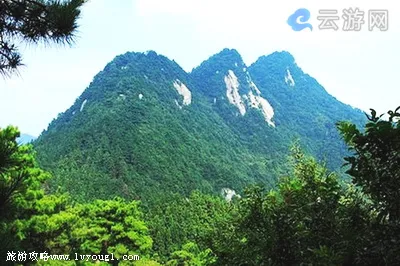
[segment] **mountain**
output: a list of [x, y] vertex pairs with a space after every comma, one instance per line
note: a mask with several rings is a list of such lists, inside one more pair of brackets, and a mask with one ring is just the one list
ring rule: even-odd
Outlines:
[[351, 121], [362, 128], [366, 120], [364, 113], [359, 110], [354, 108], [339, 101], [328, 93], [316, 80], [301, 70], [297, 65], [293, 56], [287, 52], [276, 52], [270, 55], [261, 57], [253, 64], [249, 68], [254, 81], [259, 87], [261, 92], [269, 101], [275, 110], [275, 119], [277, 127], [287, 132], [284, 135], [290, 136], [290, 138], [297, 137], [301, 140], [302, 145], [307, 147], [308, 150], [318, 158], [330, 158], [327, 162], [332, 169], [342, 164], [342, 156], [336, 156], [345, 154], [347, 149], [342, 141], [336, 141], [340, 138], [338, 132], [334, 126], [334, 122], [344, 120]]
[[361, 124], [365, 119], [362, 112], [340, 102], [326, 92], [318, 82], [306, 74], [296, 65], [293, 57], [285, 51], [261, 57], [250, 67], [246, 66], [237, 50], [225, 49], [204, 62], [190, 73], [186, 73], [177, 63], [153, 51], [142, 53], [131, 52], [118, 56], [96, 75], [89, 86], [70, 108], [56, 118], [34, 143], [41, 167], [52, 172], [54, 177], [48, 186], [54, 190], [59, 187], [81, 201], [119, 196], [131, 199], [142, 199], [146, 202], [169, 193], [187, 194], [196, 188], [204, 192], [239, 191], [250, 183], [262, 183], [272, 186], [277, 178], [288, 171], [287, 158], [291, 144], [298, 138], [306, 151], [319, 158], [328, 158], [332, 169], [339, 168], [346, 151], [335, 129], [335, 123], [339, 120], [349, 120]]
[[[248, 140], [252, 151], [258, 150], [265, 153], [270, 151], [271, 137], [276, 142], [288, 143], [298, 138], [302, 146], [319, 159], [329, 158], [328, 166], [334, 170], [342, 164], [342, 155], [346, 153], [346, 148], [340, 138], [335, 126], [335, 122], [342, 120], [352, 121], [358, 125], [363, 125], [366, 116], [359, 110], [342, 103], [329, 94], [316, 80], [303, 72], [296, 64], [293, 56], [287, 52], [276, 52], [270, 55], [261, 57], [249, 67], [245, 65], [239, 53], [235, 50], [225, 49], [221, 52], [213, 56], [191, 72], [192, 76], [204, 95], [212, 102], [218, 102], [220, 96], [222, 103], [214, 105], [216, 111], [223, 116], [225, 121], [231, 121], [231, 128], [240, 128], [238, 133], [242, 135], [243, 139]], [[259, 123], [261, 119], [255, 119], [255, 112], [263, 116], [266, 122], [262, 128]], [[231, 116], [236, 111], [235, 115], [242, 116], [246, 119], [236, 119]]]
[[20, 143], [23, 144], [27, 144], [35, 140], [37, 138], [33, 136], [28, 134], [24, 134], [22, 133], [20, 137], [16, 140]]

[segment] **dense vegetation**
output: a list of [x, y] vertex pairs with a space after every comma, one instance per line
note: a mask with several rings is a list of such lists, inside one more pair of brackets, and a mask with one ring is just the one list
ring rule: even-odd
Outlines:
[[[332, 97], [313, 79], [301, 71], [290, 54], [283, 52], [260, 58], [248, 71], [237, 51], [225, 49], [188, 74], [175, 63], [153, 52], [146, 54], [128, 53], [115, 59], [104, 69], [70, 109], [58, 117], [33, 145], [23, 144], [19, 131], [12, 126], [0, 130], [0, 265], [169, 265], [173, 266], [238, 265], [399, 265], [400, 257], [400, 135], [399, 108], [388, 112], [389, 118], [385, 120], [373, 111], [364, 129], [358, 129], [364, 122], [359, 111], [341, 103]], [[51, 41], [69, 43], [77, 27], [76, 23], [83, 0], [55, 1], [0, 1], [0, 72], [7, 75], [22, 63], [14, 41], [21, 38], [32, 42]], [[248, 93], [254, 81], [274, 108], [276, 129], [266, 124], [258, 109], [249, 109], [243, 118], [225, 98], [224, 75], [233, 70], [240, 84], [239, 93]], [[176, 78], [192, 89], [193, 103], [189, 106], [181, 106], [182, 97], [171, 87]], [[226, 187], [245, 192], [229, 201], [216, 193]], [[49, 255], [68, 254], [70, 261], [36, 260], [43, 251]], [[351, 182], [346, 182], [340, 172], [336, 172], [344, 155]], [[96, 259], [75, 261], [75, 254], [97, 255]], [[295, 143], [288, 158], [289, 145], [297, 137], [304, 151]], [[125, 255], [141, 257], [139, 261], [122, 261]], [[344, 143], [339, 140], [339, 132], [352, 153], [346, 153]], [[314, 160], [310, 154], [320, 159], [328, 157], [327, 161]], [[350, 120], [337, 123], [338, 133], [333, 123], [340, 120]], [[34, 149], [38, 151], [39, 164]]]
[[[219, 193], [224, 187], [239, 191], [249, 184], [259, 183], [271, 188], [275, 186], [276, 178], [288, 172], [286, 162], [290, 146], [298, 137], [304, 150], [320, 159], [330, 158], [328, 168], [332, 170], [340, 168], [342, 159], [347, 153], [344, 145], [335, 129], [335, 122], [341, 119], [352, 121], [358, 125], [366, 119], [362, 112], [343, 104], [333, 98], [317, 83], [303, 73], [284, 53], [277, 56], [274, 67], [258, 63], [250, 68], [254, 71], [248, 73], [241, 57], [235, 50], [226, 49], [204, 62], [189, 75], [176, 63], [154, 52], [142, 53], [127, 53], [117, 57], [100, 72], [71, 108], [58, 116], [34, 143], [40, 167], [51, 172], [54, 177], [48, 182], [50, 191], [55, 192], [59, 187], [82, 203], [96, 199], [111, 199], [116, 196], [130, 200], [139, 199], [146, 205], [167, 194], [177, 193], [188, 196], [195, 188], [204, 193]], [[249, 108], [244, 116], [238, 115], [238, 109], [227, 100], [224, 77], [232, 69], [238, 79], [240, 93], [244, 94], [250, 89], [252, 76], [255, 82], [265, 76], [275, 78], [266, 84], [258, 87], [275, 109], [275, 128], [267, 124], [259, 109]], [[182, 105], [182, 98], [172, 84], [177, 78], [189, 88], [192, 94], [191, 105]], [[292, 89], [285, 84], [286, 65], [292, 69], [292, 74], [297, 83]], [[322, 106], [318, 105], [315, 99], [321, 100]]]
[[[339, 101], [331, 95], [313, 78], [301, 70], [297, 65], [293, 56], [287, 52], [276, 52], [266, 56], [260, 57], [249, 69], [254, 81], [259, 87], [262, 93], [270, 102], [275, 108], [275, 118], [277, 127], [283, 128], [286, 142], [294, 137], [298, 137], [302, 146], [306, 147], [309, 152], [320, 159], [327, 159], [328, 168], [336, 170], [342, 163], [342, 158], [346, 150], [345, 144], [339, 140], [339, 135], [334, 125], [335, 121], [351, 121], [360, 127], [365, 123], [365, 116], [358, 110]], [[288, 72], [293, 79], [294, 86], [291, 86], [290, 82], [285, 82], [284, 76], [289, 77]]]
[[[11, 126], [0, 131], [0, 180], [1, 208], [0, 225], [2, 256], [8, 251], [42, 252], [46, 251], [50, 254], [113, 254], [120, 259], [123, 254], [141, 255], [141, 260], [133, 265], [390, 265], [397, 265], [399, 260], [400, 224], [399, 212], [400, 140], [399, 107], [395, 112], [390, 111], [388, 120], [378, 117], [373, 111], [363, 131], [350, 122], [338, 122], [339, 131], [352, 152], [346, 159], [348, 163], [347, 172], [352, 178], [352, 183], [344, 183], [339, 176], [302, 152], [297, 145], [292, 146], [291, 156], [287, 163], [293, 170], [287, 175], [281, 177], [275, 190], [259, 186], [249, 186], [243, 196], [228, 202], [217, 196], [206, 195], [196, 190], [187, 198], [177, 194], [166, 200], [157, 202], [156, 207], [149, 209], [141, 207], [138, 201], [127, 201], [119, 198], [78, 203], [66, 194], [47, 194], [41, 186], [50, 176], [38, 168], [30, 145], [18, 145], [16, 140], [20, 133]], [[74, 265], [76, 261], [60, 262], [50, 260], [38, 262], [38, 265]], [[114, 260], [104, 264], [131, 265], [126, 261]], [[91, 265], [88, 261], [81, 265]]]

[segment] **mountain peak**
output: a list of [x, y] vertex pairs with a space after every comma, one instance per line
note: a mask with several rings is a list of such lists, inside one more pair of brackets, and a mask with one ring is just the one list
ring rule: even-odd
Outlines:
[[269, 56], [273, 56], [280, 57], [284, 59], [291, 60], [289, 61], [294, 61], [294, 57], [293, 56], [290, 52], [284, 50], [282, 51], [276, 51], [269, 55]]
[[214, 58], [216, 59], [223, 60], [228, 64], [229, 64], [232, 69], [237, 67], [244, 66], [245, 66], [242, 57], [236, 49], [231, 49], [225, 48], [220, 52], [211, 57], [210, 59]]
[[228, 56], [233, 57], [237, 59], [242, 59], [240, 53], [235, 49], [224, 48], [221, 52], [217, 53], [216, 56]]
[[172, 62], [168, 58], [152, 50], [149, 50], [145, 52], [127, 52], [123, 54], [116, 56], [114, 59], [111, 63], [116, 63], [119, 65], [125, 65], [133, 63], [139, 64], [138, 63], [145, 61], [147, 62], [151, 60], [157, 60], [165, 62], [163, 63]]
[[148, 50], [145, 52], [141, 54], [152, 56], [157, 56], [158, 55], [156, 51], [152, 50]]
[[208, 69], [212, 72], [223, 73], [227, 73], [228, 70], [243, 69], [247, 67], [243, 61], [242, 57], [236, 49], [231, 49], [225, 48], [220, 52], [212, 56], [207, 60], [202, 63], [199, 67], [195, 68], [192, 72], [196, 72], [200, 69]]
[[[339, 120], [361, 121], [364, 115], [341, 103], [332, 97], [314, 80], [303, 74], [288, 52], [277, 52], [260, 58], [256, 64], [247, 68], [238, 52], [233, 49], [224, 49], [204, 62], [189, 75], [180, 66], [166, 57], [151, 51], [144, 53], [127, 53], [117, 57], [100, 72], [89, 86], [69, 109], [52, 122], [35, 143], [39, 161], [45, 169], [53, 172], [55, 177], [49, 187], [54, 190], [61, 186], [63, 190], [80, 199], [105, 198], [118, 196], [130, 199], [140, 197], [145, 201], [154, 199], [161, 193], [188, 193], [195, 189], [219, 192], [225, 188], [238, 191], [249, 183], [271, 183], [276, 177], [271, 170], [277, 169], [276, 175], [285, 169], [276, 166], [286, 163], [287, 153], [282, 151], [289, 150], [290, 140], [300, 138], [307, 152], [321, 159], [329, 157], [333, 167], [340, 167], [346, 149], [342, 145], [334, 123]], [[82, 191], [82, 183], [91, 190]]]
[[104, 71], [109, 74], [111, 72], [118, 76], [123, 77], [129, 76], [134, 77], [143, 77], [147, 80], [151, 80], [155, 82], [166, 80], [173, 80], [182, 78], [182, 76], [186, 76], [187, 74], [176, 62], [163, 55], [151, 50], [144, 52], [128, 52], [124, 54], [116, 56], [105, 68]]
[[258, 59], [256, 63], [260, 61], [260, 62], [265, 63], [271, 63], [275, 65], [279, 64], [280, 65], [286, 65], [287, 67], [295, 64], [295, 59], [292, 54], [286, 51], [276, 51], [271, 54], [263, 56]]

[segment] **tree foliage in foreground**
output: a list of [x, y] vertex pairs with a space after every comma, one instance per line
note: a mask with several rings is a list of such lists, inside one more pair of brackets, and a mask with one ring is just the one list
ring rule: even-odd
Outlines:
[[234, 223], [233, 230], [225, 234], [223, 244], [219, 250], [215, 250], [219, 258], [220, 265], [326, 265], [340, 265], [347, 260], [352, 260], [352, 255], [359, 245], [359, 239], [366, 228], [367, 210], [363, 208], [363, 201], [353, 186], [345, 187], [341, 186], [339, 177], [333, 173], [329, 173], [326, 168], [318, 164], [315, 160], [308, 158], [296, 148], [293, 154], [295, 161], [295, 169], [293, 175], [281, 180], [276, 190], [267, 191], [261, 187], [257, 186], [247, 189], [245, 196], [239, 203], [239, 217]]
[[[269, 191], [259, 186], [249, 187], [239, 201], [226, 202], [216, 197], [195, 192], [188, 198], [177, 198], [165, 203], [161, 198], [157, 208], [148, 209], [145, 217], [141, 211], [137, 201], [128, 202], [119, 198], [74, 204], [68, 196], [63, 194], [46, 194], [41, 186], [48, 175], [37, 168], [30, 146], [19, 146], [15, 141], [20, 133], [12, 127], [0, 130], [0, 190], [2, 209], [0, 220], [0, 231], [3, 249], [48, 251], [49, 254], [113, 254], [120, 259], [123, 254], [140, 255], [142, 260], [134, 265], [171, 265], [175, 266], [234, 265], [399, 265], [400, 227], [398, 214], [399, 168], [399, 109], [389, 113], [389, 119], [385, 120], [373, 113], [363, 132], [348, 122], [339, 122], [338, 127], [345, 141], [354, 154], [345, 159], [349, 163], [348, 173], [352, 178], [352, 183], [343, 183], [339, 176], [303, 153], [296, 145], [292, 151], [292, 173], [280, 180], [277, 187]], [[56, 262], [48, 263], [40, 262], [36, 265], [61, 265]], [[131, 265], [127, 262], [120, 261], [112, 264]], [[2, 256], [8, 250], [2, 250]], [[82, 265], [92, 265], [88, 262]]]
[[32, 147], [28, 145], [19, 146], [16, 140], [20, 134], [16, 128], [12, 127], [8, 127], [4, 129], [0, 129], [0, 250], [2, 257], [6, 248], [13, 247], [16, 240], [17, 232], [11, 227], [10, 223], [17, 219], [28, 217], [32, 216], [32, 210], [36, 208], [38, 201], [44, 196], [44, 192], [41, 186], [44, 181], [50, 176], [38, 168], [34, 159]]
[[152, 241], [148, 229], [143, 220], [143, 215], [136, 201], [128, 202], [118, 198], [106, 201], [98, 200], [83, 204], [74, 204], [66, 194], [46, 194], [43, 188], [44, 181], [48, 178], [48, 174], [37, 168], [31, 146], [27, 145], [19, 146], [16, 140], [19, 136], [19, 131], [13, 127], [8, 127], [0, 130], [0, 183], [1, 207], [0, 220], [1, 262], [7, 261], [5, 257], [8, 251], [42, 252], [46, 251], [50, 254], [114, 254], [117, 259], [124, 255], [140, 255], [142, 259], [148, 258], [152, 247]]
[[196, 243], [189, 242], [182, 247], [182, 250], [176, 251], [171, 254], [171, 259], [164, 265], [171, 266], [179, 266], [183, 265], [188, 266], [198, 266], [209, 265], [213, 264], [216, 260], [212, 253], [210, 249], [205, 249], [207, 250], [201, 251]]
[[13, 71], [22, 64], [22, 59], [15, 42], [24, 41], [32, 43], [44, 42], [71, 43], [78, 25], [77, 20], [80, 14], [79, 8], [83, 5], [86, 0], [69, 0], [65, 1], [53, 0], [0, 0], [0, 73], [4, 74], [8, 74]]
[[357, 185], [367, 196], [371, 198], [373, 205], [370, 229], [367, 235], [369, 241], [366, 245], [363, 254], [359, 258], [367, 264], [374, 265], [397, 265], [400, 260], [400, 125], [399, 121], [400, 115], [400, 106], [394, 111], [389, 111], [387, 120], [383, 119], [383, 115], [377, 116], [376, 111], [371, 109], [371, 116], [368, 116], [369, 121], [366, 125], [364, 133], [357, 129], [354, 125], [344, 122], [339, 123], [338, 127], [343, 137], [353, 154], [345, 159], [350, 167], [347, 173], [353, 177], [353, 183]]
[[339, 129], [350, 149], [355, 155], [345, 158], [351, 168], [346, 172], [352, 176], [355, 184], [361, 187], [364, 192], [370, 196], [377, 203], [376, 208], [380, 215], [379, 219], [391, 221], [400, 221], [400, 157], [400, 124], [398, 120], [400, 116], [400, 107], [394, 111], [389, 111], [389, 120], [382, 120], [382, 116], [377, 116], [375, 111], [373, 111], [366, 126], [364, 133], [360, 132], [354, 125], [346, 122], [339, 123]]

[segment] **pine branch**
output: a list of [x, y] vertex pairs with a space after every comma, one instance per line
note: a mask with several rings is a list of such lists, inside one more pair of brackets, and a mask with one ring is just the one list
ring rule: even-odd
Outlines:
[[56, 0], [0, 0], [0, 70], [1, 74], [6, 75], [22, 65], [21, 60], [21, 56], [13, 42], [17, 40], [21, 40], [25, 42], [36, 44], [40, 42], [47, 43], [66, 44], [70, 45], [74, 42], [75, 32], [78, 28], [77, 21], [80, 15], [80, 8], [87, 0], [70, 0], [66, 1]]

